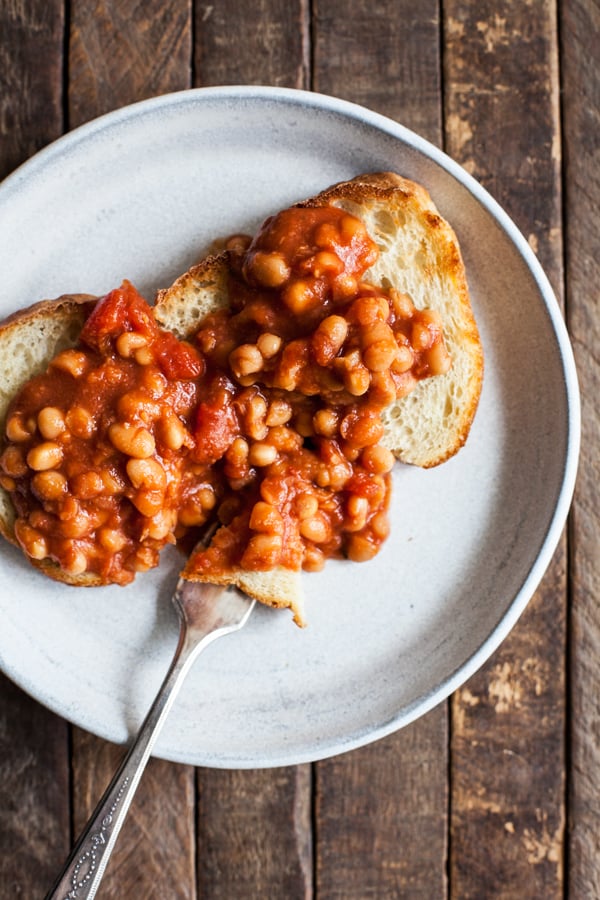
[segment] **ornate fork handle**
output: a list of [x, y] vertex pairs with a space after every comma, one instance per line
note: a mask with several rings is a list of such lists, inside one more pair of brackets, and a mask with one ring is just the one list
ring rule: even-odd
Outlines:
[[[178, 645], [169, 670], [131, 748], [128, 752], [79, 838], [54, 886], [46, 896], [46, 900], [91, 900], [95, 895], [145, 767], [165, 720], [190, 668], [201, 651], [216, 638], [243, 627], [254, 605], [245, 598], [242, 617], [233, 622], [217, 618], [206, 623], [199, 634], [197, 628], [189, 628], [185, 608], [181, 609], [182, 621]], [[219, 588], [217, 593], [222, 594], [224, 589]], [[198, 588], [209, 587], [198, 584]]]

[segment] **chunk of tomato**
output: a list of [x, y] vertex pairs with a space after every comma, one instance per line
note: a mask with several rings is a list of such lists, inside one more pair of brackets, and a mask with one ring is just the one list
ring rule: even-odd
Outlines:
[[183, 380], [196, 378], [204, 374], [205, 364], [199, 352], [188, 342], [180, 341], [170, 332], [161, 332], [153, 347], [156, 360], [165, 376], [170, 380]]
[[221, 459], [233, 441], [240, 433], [240, 426], [236, 411], [232, 404], [232, 400], [235, 393], [235, 386], [224, 376], [218, 376], [213, 380], [208, 389], [206, 397], [198, 404], [194, 432], [194, 436], [196, 444], [192, 454], [194, 460], [202, 464], [211, 465]]
[[151, 308], [130, 282], [124, 281], [120, 287], [114, 290], [98, 301], [82, 329], [81, 340], [89, 346], [106, 355], [111, 351], [114, 340], [123, 332], [135, 332], [144, 336], [158, 365], [169, 380], [183, 380], [196, 378], [204, 374], [205, 366], [200, 353], [190, 344], [184, 341], [180, 341], [171, 333], [160, 329], [153, 316]]
[[97, 302], [81, 331], [81, 340], [89, 346], [105, 354], [110, 350], [111, 341], [125, 331], [135, 331], [145, 336], [150, 342], [158, 336], [159, 330], [154, 320], [150, 307], [130, 282], [124, 281], [120, 287], [111, 291]]

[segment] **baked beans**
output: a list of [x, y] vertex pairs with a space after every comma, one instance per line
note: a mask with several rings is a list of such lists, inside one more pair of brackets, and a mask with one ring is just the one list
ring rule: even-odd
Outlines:
[[429, 310], [418, 311], [408, 295], [370, 285], [363, 277], [379, 254], [362, 221], [335, 207], [289, 209], [268, 220], [253, 240], [239, 234], [228, 240], [230, 306], [206, 316], [189, 343], [159, 329], [147, 304], [128, 282], [99, 301], [84, 326], [78, 346], [58, 354], [45, 372], [29, 381], [10, 405], [0, 466], [0, 483], [11, 491], [17, 514], [15, 535], [31, 560], [51, 559], [72, 576], [88, 573], [104, 583], [123, 583], [156, 564], [163, 545], [196, 539], [196, 530], [215, 517], [221, 524], [209, 548], [196, 553], [187, 569], [204, 579], [237, 566], [256, 571], [280, 566], [317, 572], [332, 555], [362, 561], [374, 557], [389, 531], [387, 512], [394, 455], [381, 445], [383, 407], [411, 391], [420, 379], [445, 373], [451, 365], [439, 315]]

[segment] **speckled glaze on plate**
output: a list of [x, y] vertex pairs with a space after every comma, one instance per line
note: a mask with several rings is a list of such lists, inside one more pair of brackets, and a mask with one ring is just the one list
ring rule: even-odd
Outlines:
[[[305, 577], [309, 628], [297, 630], [288, 613], [260, 608], [244, 631], [209, 647], [195, 666], [167, 722], [155, 753], [167, 759], [213, 767], [267, 767], [323, 758], [380, 738], [423, 714], [465, 681], [488, 657], [515, 624], [548, 565], [566, 517], [574, 484], [579, 442], [579, 397], [571, 350], [554, 295], [529, 246], [503, 211], [469, 175], [430, 144], [396, 123], [357, 106], [317, 94], [263, 87], [227, 87], [195, 90], [156, 98], [112, 113], [65, 136], [25, 164], [0, 186], [0, 245], [4, 259], [0, 317], [41, 298], [79, 291], [102, 294], [127, 277], [149, 298], [201, 256], [214, 236], [255, 229], [268, 214], [341, 180], [366, 171], [394, 170], [424, 184], [459, 236], [485, 352], [485, 378], [480, 407], [467, 445], [454, 459], [430, 472], [398, 465], [395, 470], [391, 536], [378, 558], [363, 565], [332, 561], [322, 573]], [[115, 742], [125, 742], [138, 726], [167, 668], [177, 639], [177, 622], [169, 601], [180, 561], [175, 553], [166, 554], [163, 565], [126, 588], [71, 589], [49, 581], [28, 566], [16, 550], [3, 542], [0, 546], [0, 666], [7, 675], [45, 705], [78, 725]]]

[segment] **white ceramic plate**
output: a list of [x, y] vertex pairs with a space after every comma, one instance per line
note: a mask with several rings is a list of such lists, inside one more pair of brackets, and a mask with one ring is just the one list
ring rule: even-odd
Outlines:
[[[214, 236], [253, 229], [270, 213], [342, 179], [367, 171], [393, 169], [426, 185], [460, 239], [487, 359], [480, 407], [467, 445], [451, 462], [429, 472], [399, 465], [394, 475], [393, 534], [376, 560], [360, 565], [332, 561], [322, 573], [305, 577], [309, 628], [297, 630], [288, 613], [260, 608], [244, 631], [212, 644], [198, 661], [170, 715], [156, 751], [163, 758], [216, 767], [272, 766], [317, 759], [356, 747], [392, 732], [430, 709], [468, 678], [506, 636], [537, 586], [559, 538], [573, 490], [579, 437], [579, 401], [571, 349], [552, 291], [524, 238], [490, 196], [449, 158], [405, 128], [357, 106], [315, 94], [268, 88], [215, 88], [165, 96], [120, 110], [68, 134], [24, 165], [0, 186], [1, 316], [44, 297], [79, 291], [102, 294], [128, 277], [149, 297], [195, 261]], [[169, 601], [179, 560], [167, 555], [161, 569], [138, 578], [133, 587], [76, 590], [50, 582], [27, 565], [16, 550], [3, 543], [0, 547], [0, 665], [7, 675], [48, 707], [88, 730], [116, 742], [125, 742], [137, 728], [168, 666], [177, 638], [177, 622]]]

